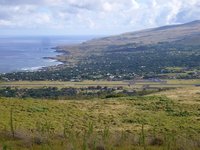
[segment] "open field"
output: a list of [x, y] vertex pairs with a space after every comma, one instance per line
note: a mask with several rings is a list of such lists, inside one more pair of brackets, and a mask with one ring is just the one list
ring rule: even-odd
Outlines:
[[91, 150], [96, 149], [109, 150], [114, 149], [118, 150], [145, 149], [171, 149], [196, 150], [200, 148], [200, 100], [199, 87], [192, 87], [188, 88], [183, 88], [159, 93], [155, 96], [114, 98], [110, 99], [104, 99], [82, 100], [78, 101], [74, 100], [48, 100], [18, 99], [0, 98], [0, 146], [5, 149], [44, 149], [42, 150], [51, 149], [61, 150], [64, 149], [76, 149]]
[[181, 79], [179, 80], [176, 79], [172, 80], [167, 80], [167, 83], [170, 84], [200, 84], [200, 79], [191, 79], [185, 80]]
[[128, 83], [125, 83], [121, 81], [96, 81], [84, 80], [86, 81], [76, 82], [67, 82], [51, 81], [24, 81], [8, 82], [4, 82], [0, 83], [0, 86], [5, 86], [22, 87], [31, 87], [29, 88], [36, 87], [51, 86], [63, 88], [64, 87], [75, 87], [80, 88], [80, 87], [97, 86], [106, 86], [110, 87], [123, 86], [128, 86]]
[[141, 88], [145, 85], [147, 85], [150, 87], [158, 87], [156, 88], [162, 87], [160, 88], [171, 87], [175, 88], [178, 87], [191, 87], [196, 85], [200, 85], [200, 79], [188, 80], [184, 80], [172, 79], [170, 80], [163, 80], [159, 81], [149, 80], [139, 80], [115, 81], [110, 81], [100, 80], [98, 81], [86, 80], [78, 82], [69, 82], [49, 81], [19, 81], [13, 82], [15, 81], [9, 82], [0, 82], [0, 87], [11, 86], [11, 87], [30, 88], [34, 88], [47, 86], [51, 86], [61, 88], [68, 87], [72, 87], [76, 88], [92, 86], [100, 86], [115, 87], [122, 86], [125, 88]]

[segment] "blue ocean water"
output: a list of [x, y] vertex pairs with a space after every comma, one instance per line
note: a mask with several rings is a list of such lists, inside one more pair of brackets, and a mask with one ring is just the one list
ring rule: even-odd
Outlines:
[[0, 73], [4, 73], [18, 71], [35, 70], [44, 67], [48, 66], [57, 65], [61, 63], [54, 60], [48, 59], [44, 59], [44, 57], [51, 57], [60, 54], [54, 51], [56, 50], [51, 48], [61, 45], [71, 44], [76, 43], [80, 43], [88, 40], [94, 38], [94, 36], [54, 36], [50, 37], [46, 36], [41, 36], [39, 37], [0, 37]]

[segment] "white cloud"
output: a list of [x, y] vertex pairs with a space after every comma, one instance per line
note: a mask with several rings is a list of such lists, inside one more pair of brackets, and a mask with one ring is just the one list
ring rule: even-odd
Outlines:
[[2, 27], [6, 26], [10, 26], [11, 24], [11, 22], [10, 21], [0, 20], [0, 26], [4, 26]]
[[0, 28], [19, 28], [29, 28], [27, 29], [36, 28], [57, 29], [70, 31], [70, 33], [89, 33], [87, 32], [96, 33], [112, 33], [112, 34], [116, 33], [136, 30], [144, 28], [176, 23], [182, 23], [196, 19], [200, 19], [200, 0], [167, 0], [169, 1], [163, 0], [80, 0], [42, 0], [38, 1], [34, 0], [0, 0]]
[[103, 9], [108, 12], [111, 12], [112, 11], [114, 7], [112, 6], [113, 5], [108, 2], [105, 2], [103, 5]]

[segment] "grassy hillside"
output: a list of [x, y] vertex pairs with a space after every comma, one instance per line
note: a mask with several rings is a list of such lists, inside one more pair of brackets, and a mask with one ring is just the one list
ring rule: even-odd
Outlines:
[[[18, 99], [0, 98], [0, 148], [5, 149], [71, 149], [90, 149], [105, 150], [117, 149], [121, 150], [128, 149], [185, 149], [183, 150], [200, 149], [200, 108], [200, 97], [199, 92], [200, 88], [197, 87], [184, 90], [191, 94], [183, 94], [184, 89], [177, 89], [176, 91], [166, 91], [167, 98], [164, 91], [157, 96], [132, 97], [105, 99], [82, 100], [78, 101], [74, 100], [70, 100], [66, 101], [62, 100], [41, 100], [25, 99], [27, 100]], [[173, 96], [176, 93], [177, 98]]]
[[197, 20], [189, 23], [177, 25], [165, 26], [156, 28], [133, 32], [126, 33], [119, 35], [112, 36], [98, 39], [94, 39], [83, 43], [78, 45], [70, 45], [59, 47], [58, 48], [64, 51], [68, 52], [66, 56], [61, 55], [63, 56], [58, 57], [58, 59], [64, 61], [68, 60], [69, 62], [74, 63], [75, 60], [78, 60], [84, 56], [87, 56], [91, 54], [93, 55], [97, 55], [108, 50], [109, 49], [113, 49], [113, 47], [123, 47], [124, 51], [128, 48], [132, 48], [133, 49], [141, 46], [142, 45], [156, 45], [160, 43], [170, 43], [177, 42], [175, 43], [187, 46], [185, 45], [199, 45], [200, 39], [200, 21]]
[[[130, 45], [134, 45], [135, 47], [143, 45], [155, 44], [167, 42], [173, 42], [178, 41], [182, 43], [183, 44], [189, 40], [191, 45], [198, 43], [199, 43], [200, 21], [194, 21], [189, 23], [177, 25], [165, 26], [156, 28], [148, 29], [140, 31], [125, 33], [124, 34], [107, 37], [96, 39], [91, 40], [78, 45], [69, 45], [61, 47], [60, 48], [69, 52], [73, 55], [73, 54], [77, 54], [81, 55], [84, 53], [91, 52], [91, 50], [95, 51], [96, 52], [105, 49], [105, 47], [109, 47], [114, 45], [117, 46]], [[194, 36], [196, 40], [191, 43], [191, 38], [192, 40]]]

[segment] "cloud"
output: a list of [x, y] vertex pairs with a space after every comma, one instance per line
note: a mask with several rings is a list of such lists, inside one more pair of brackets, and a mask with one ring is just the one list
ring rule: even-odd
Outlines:
[[45, 1], [41, 0], [41, 1], [32, 0], [0, 0], [0, 5], [5, 5], [9, 6], [14, 5], [12, 6], [17, 5], [36, 5], [41, 4]]
[[0, 29], [7, 29], [11, 28], [17, 30], [18, 28], [23, 29], [41, 29], [45, 28], [53, 31], [54, 29], [62, 31], [66, 31], [65, 34], [69, 33], [74, 34], [81, 33], [85, 34], [90, 33], [94, 33], [112, 34], [142, 29], [146, 28], [159, 26], [169, 24], [179, 23], [183, 23], [198, 19], [200, 19], [200, 0], [167, 0], [119, 0], [52, 0], [0, 0]]

